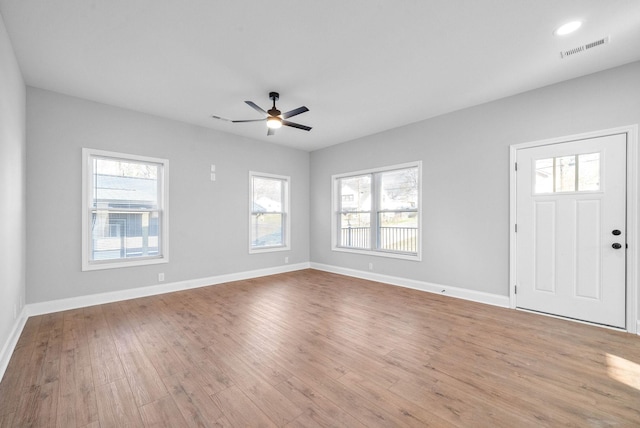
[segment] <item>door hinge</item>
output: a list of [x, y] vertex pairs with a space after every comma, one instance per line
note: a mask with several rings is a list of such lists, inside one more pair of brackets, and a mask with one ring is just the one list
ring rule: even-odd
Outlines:
[[517, 224], [513, 225], [515, 226], [514, 229], [515, 233], [517, 233]]
[[517, 170], [517, 163], [518, 162], [514, 163], [514, 166], [516, 172]]
[[517, 285], [515, 285], [514, 288], [514, 294], [517, 294]]

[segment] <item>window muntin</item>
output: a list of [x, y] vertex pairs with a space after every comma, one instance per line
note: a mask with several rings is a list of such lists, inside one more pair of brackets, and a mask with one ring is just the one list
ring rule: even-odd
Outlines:
[[166, 177], [168, 166], [168, 160], [87, 149], [83, 149], [83, 270], [103, 269], [166, 262], [168, 258], [167, 249]]
[[250, 177], [251, 190], [250, 211], [250, 252], [271, 251], [285, 250], [289, 249], [289, 203], [288, 199], [289, 177], [251, 172]]
[[534, 194], [540, 194], [574, 192], [591, 192], [600, 190], [600, 153], [592, 153], [560, 156], [551, 158], [539, 159], [535, 160], [535, 177]]
[[334, 218], [335, 232], [333, 249], [338, 251], [375, 252], [380, 255], [413, 259], [420, 259], [420, 232], [419, 198], [421, 162], [356, 173], [334, 176]]

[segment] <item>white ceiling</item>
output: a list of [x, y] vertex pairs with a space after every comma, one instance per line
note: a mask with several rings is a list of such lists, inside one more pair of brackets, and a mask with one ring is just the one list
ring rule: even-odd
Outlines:
[[[313, 150], [634, 61], [640, 60], [640, 0], [330, 0], [316, 1], [286, 0], [271, 2], [259, 0], [0, 0], [0, 9], [27, 84], [41, 88], [305, 150]], [[280, 91], [278, 106], [284, 112], [305, 104], [311, 110], [290, 120], [314, 127], [310, 132], [286, 127], [267, 138], [265, 123], [232, 124], [210, 118], [213, 114], [234, 119], [257, 119], [261, 116], [243, 102], [250, 99], [265, 109], [270, 107], [268, 91]], [[610, 35], [610, 43], [561, 60], [560, 52]], [[561, 24], [574, 19], [585, 21], [581, 29], [569, 36], [555, 37], [552, 32]]]

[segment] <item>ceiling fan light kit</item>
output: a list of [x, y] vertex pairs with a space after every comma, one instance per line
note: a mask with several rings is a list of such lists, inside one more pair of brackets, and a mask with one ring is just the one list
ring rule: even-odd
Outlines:
[[278, 129], [282, 127], [282, 120], [278, 117], [272, 117], [274, 116], [267, 118], [267, 127], [271, 128], [272, 129]]
[[266, 115], [263, 119], [235, 120], [231, 120], [215, 115], [212, 116], [213, 118], [234, 123], [255, 122], [266, 121], [268, 130], [267, 135], [269, 136], [275, 134], [275, 130], [285, 126], [291, 127], [307, 131], [311, 131], [312, 127], [288, 121], [287, 119], [310, 110], [306, 106], [302, 106], [293, 110], [283, 113], [276, 108], [276, 102], [279, 98], [279, 93], [275, 92], [270, 92], [269, 97], [273, 102], [272, 108], [266, 111], [253, 102], [251, 101], [245, 101], [245, 103], [260, 113]]

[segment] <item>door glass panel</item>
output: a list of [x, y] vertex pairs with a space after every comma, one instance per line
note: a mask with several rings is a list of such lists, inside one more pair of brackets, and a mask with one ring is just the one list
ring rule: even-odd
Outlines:
[[600, 153], [588, 153], [590, 154], [571, 155], [535, 160], [535, 167], [534, 194], [540, 194], [552, 193], [573, 192], [596, 191], [600, 190]]
[[536, 160], [535, 165], [535, 193], [553, 193], [554, 189], [553, 170], [554, 160], [552, 157], [547, 159], [540, 159]]
[[575, 191], [575, 156], [563, 156], [555, 158], [555, 192], [571, 192]]

